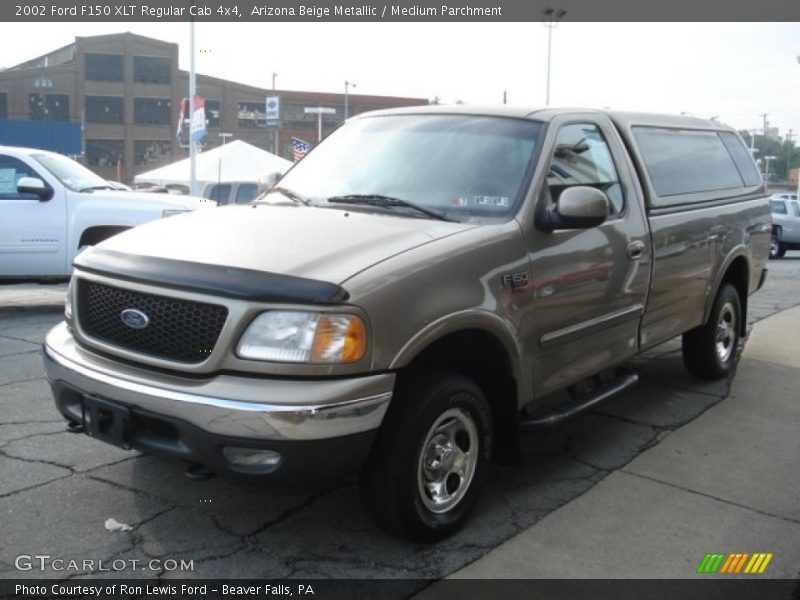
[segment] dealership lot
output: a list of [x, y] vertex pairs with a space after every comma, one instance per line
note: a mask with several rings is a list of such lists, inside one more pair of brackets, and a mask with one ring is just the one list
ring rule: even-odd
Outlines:
[[[494, 467], [490, 483], [468, 526], [456, 536], [434, 546], [416, 545], [389, 538], [374, 527], [360, 508], [354, 483], [312, 495], [272, 495], [266, 490], [242, 487], [222, 479], [200, 482], [185, 479], [182, 465], [117, 449], [66, 431], [63, 420], [54, 408], [42, 369], [39, 347], [46, 331], [60, 320], [60, 309], [54, 305], [64, 287], [15, 286], [0, 290], [0, 468], [0, 519], [4, 524], [4, 542], [0, 555], [0, 577], [109, 575], [108, 568], [122, 568], [116, 575], [127, 577], [336, 577], [439, 578], [459, 569], [576, 498], [724, 398], [731, 382], [704, 383], [690, 377], [683, 369], [677, 342], [668, 343], [636, 361], [642, 380], [638, 387], [559, 427], [524, 437], [523, 468]], [[790, 252], [785, 260], [771, 261], [766, 287], [750, 299], [749, 315], [751, 322], [800, 303], [800, 253]], [[18, 560], [18, 556], [49, 555], [47, 560]], [[191, 561], [191, 570], [181, 570], [181, 561]], [[59, 570], [75, 559], [76, 569]]]

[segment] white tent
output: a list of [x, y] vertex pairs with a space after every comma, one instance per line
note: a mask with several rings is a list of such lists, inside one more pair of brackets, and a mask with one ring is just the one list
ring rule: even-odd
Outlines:
[[[214, 198], [224, 204], [237, 198], [238, 188], [252, 190], [263, 177], [273, 172], [284, 172], [293, 164], [287, 160], [240, 140], [234, 140], [211, 150], [198, 154], [196, 158], [196, 167], [197, 195]], [[164, 186], [189, 186], [190, 162], [188, 158], [138, 175], [134, 179], [134, 185], [148, 184]]]

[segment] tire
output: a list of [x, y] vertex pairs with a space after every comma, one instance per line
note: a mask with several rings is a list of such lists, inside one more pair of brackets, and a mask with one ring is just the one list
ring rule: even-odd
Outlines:
[[694, 375], [703, 379], [714, 380], [724, 378], [732, 372], [736, 362], [741, 326], [744, 318], [741, 299], [737, 290], [733, 285], [726, 283], [721, 288], [718, 293], [708, 319], [705, 324], [684, 334], [682, 340], [682, 350], [684, 363], [688, 371]]
[[772, 233], [769, 250], [769, 259], [782, 258], [785, 254], [787, 249], [785, 244], [780, 241], [780, 230], [778, 229]]
[[458, 530], [467, 519], [483, 485], [492, 450], [492, 433], [491, 414], [483, 392], [473, 381], [461, 375], [447, 372], [409, 371], [399, 378], [395, 394], [370, 456], [361, 476], [360, 491], [366, 510], [377, 525], [390, 534], [417, 542], [431, 542], [443, 539]]

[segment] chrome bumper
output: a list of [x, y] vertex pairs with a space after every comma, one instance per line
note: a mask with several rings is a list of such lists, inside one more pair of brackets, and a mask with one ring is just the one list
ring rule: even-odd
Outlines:
[[64, 322], [48, 332], [44, 347], [45, 370], [51, 383], [86, 395], [102, 397], [129, 406], [184, 421], [215, 435], [261, 440], [297, 441], [331, 439], [374, 430], [380, 426], [391, 399], [395, 376], [391, 373], [328, 380], [296, 380], [228, 375], [217, 375], [204, 379], [179, 377], [119, 363], [89, 352], [78, 346]]

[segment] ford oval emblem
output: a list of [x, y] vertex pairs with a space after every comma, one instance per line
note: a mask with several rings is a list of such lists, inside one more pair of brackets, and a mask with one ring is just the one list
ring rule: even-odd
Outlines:
[[148, 326], [150, 319], [144, 312], [136, 309], [125, 309], [120, 314], [121, 321], [127, 326], [134, 329], [143, 329]]

